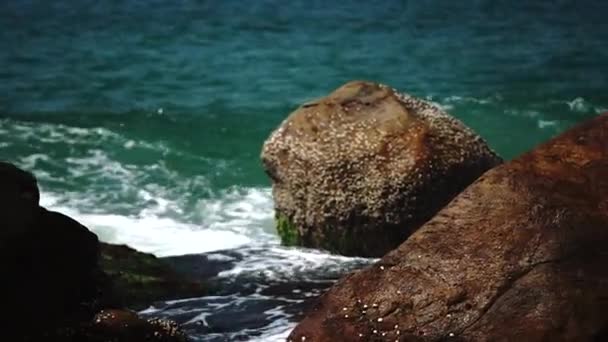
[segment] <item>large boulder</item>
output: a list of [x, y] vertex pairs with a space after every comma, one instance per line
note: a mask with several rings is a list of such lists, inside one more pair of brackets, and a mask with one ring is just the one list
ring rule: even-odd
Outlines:
[[[85, 320], [92, 318], [96, 309], [101, 274], [98, 264], [97, 236], [75, 221], [61, 214], [45, 210], [38, 205], [39, 194], [35, 178], [29, 173], [19, 169], [11, 164], [0, 162], [0, 223], [2, 227], [0, 235], [0, 265], [3, 275], [0, 284], [0, 292], [3, 296], [2, 322], [39, 322], [35, 328], [41, 329], [74, 321]], [[15, 324], [7, 324], [9, 330]]]
[[39, 193], [36, 179], [31, 173], [24, 171], [9, 163], [0, 161], [0, 222], [3, 226], [0, 230], [0, 248], [4, 247], [3, 244], [15, 236], [24, 233], [31, 225], [35, 217], [38, 210], [39, 198]]
[[[188, 279], [171, 268], [169, 264], [151, 255], [136, 251], [126, 246], [100, 244], [96, 235], [74, 220], [60, 213], [49, 211], [39, 206], [39, 192], [35, 176], [8, 163], [0, 161], [0, 256], [2, 307], [0, 318], [5, 336], [19, 336], [14, 341], [81, 341], [85, 340], [98, 341], [183, 341], [186, 337], [169, 321], [144, 321], [131, 314], [94, 315], [104, 308], [142, 308], [157, 300], [182, 298], [202, 295], [207, 289], [200, 282]], [[124, 320], [131, 322], [125, 326]]]
[[316, 306], [291, 334], [290, 339], [294, 341], [517, 341], [608, 341], [608, 252], [608, 113], [578, 126], [517, 159], [487, 172], [401, 245], [372, 266], [346, 277], [321, 297]]
[[320, 248], [341, 254], [378, 257], [396, 247], [454, 197], [488, 169], [500, 163], [500, 159], [477, 134], [433, 104], [395, 91], [384, 85], [366, 82], [351, 82], [341, 87], [326, 97], [314, 102], [305, 104], [291, 114], [265, 142], [261, 156], [267, 173], [272, 178], [278, 231], [284, 244]]

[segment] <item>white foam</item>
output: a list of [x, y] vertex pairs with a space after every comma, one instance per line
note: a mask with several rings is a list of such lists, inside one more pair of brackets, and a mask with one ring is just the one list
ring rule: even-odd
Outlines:
[[[83, 223], [98, 235], [102, 241], [127, 244], [137, 249], [161, 256], [201, 253], [246, 245], [278, 242], [273, 226], [273, 202], [269, 188], [233, 188], [213, 193], [206, 177], [202, 175], [186, 178], [177, 171], [170, 168], [161, 160], [151, 160], [147, 163], [130, 164], [97, 145], [87, 145], [88, 142], [109, 139], [125, 148], [138, 148], [147, 143], [126, 139], [104, 128], [80, 128], [61, 125], [18, 123], [11, 126], [13, 133], [25, 141], [35, 140], [38, 145], [42, 137], [49, 142], [75, 143], [84, 144], [81, 152], [72, 154], [57, 165], [56, 158], [40, 153], [23, 156], [17, 163], [22, 167], [33, 172], [38, 179], [41, 187], [42, 205], [50, 209], [64, 213]], [[47, 172], [49, 163], [66, 172]], [[224, 166], [221, 160], [212, 162], [220, 173]], [[145, 147], [163, 151], [165, 146], [147, 145]], [[51, 190], [44, 187], [53, 183]], [[197, 196], [205, 197], [197, 202]], [[63, 193], [56, 189], [66, 189]]]
[[587, 100], [581, 97], [577, 97], [569, 101], [552, 101], [550, 102], [565, 103], [569, 107], [570, 111], [577, 113], [581, 113], [585, 114], [590, 113], [600, 114], [606, 112], [607, 110], [605, 106], [598, 105], [594, 104]]
[[282, 342], [286, 341], [289, 334], [296, 327], [297, 323], [290, 322], [285, 318], [276, 319], [276, 320], [268, 326], [264, 328], [265, 332], [260, 336], [256, 338], [250, 339], [251, 342]]
[[44, 144], [48, 145], [51, 144], [92, 146], [102, 144], [122, 144], [125, 149], [140, 148], [157, 151], [165, 153], [169, 150], [166, 144], [160, 141], [156, 142], [150, 142], [139, 140], [130, 140], [115, 132], [103, 127], [97, 127], [85, 128], [56, 124], [21, 122], [15, 122], [11, 121], [9, 126], [7, 121], [0, 120], [0, 134], [10, 134], [16, 139], [36, 145]]
[[297, 274], [301, 274], [315, 273], [312, 271], [322, 269], [328, 271], [339, 271], [354, 263], [371, 263], [376, 259], [357, 258], [334, 255], [328, 253], [320, 250], [284, 247], [279, 245], [271, 245], [266, 247], [253, 247], [240, 251], [247, 255], [231, 269], [219, 273], [218, 277], [232, 277], [244, 274], [252, 274], [263, 275], [270, 279], [278, 280], [282, 279], [287, 280], [292, 279]]
[[449, 96], [443, 99], [441, 102], [446, 103], [452, 104], [457, 103], [455, 104], [464, 103], [473, 103], [483, 105], [489, 104], [495, 101], [500, 101], [501, 99], [500, 97], [488, 98], [480, 98], [452, 95], [454, 96]]
[[568, 105], [571, 111], [580, 112], [587, 112], [591, 106], [589, 103], [582, 98], [578, 97], [574, 99], [565, 103], [569, 104]]
[[271, 190], [268, 188], [248, 188], [244, 189], [234, 188], [222, 193], [220, 197], [213, 198], [200, 201], [198, 207], [204, 226], [210, 229], [222, 230], [226, 230], [241, 234], [249, 235], [254, 234], [261, 237], [266, 241], [276, 240], [273, 224], [274, 211]]
[[538, 120], [538, 128], [543, 129], [547, 127], [552, 127], [557, 125], [558, 123], [557, 121], [553, 120]]
[[248, 189], [239, 192], [240, 197], [233, 192], [228, 193], [223, 197], [209, 201], [213, 208], [209, 209], [203, 205], [201, 209], [212, 213], [218, 208], [228, 208], [228, 215], [213, 215], [207, 219], [205, 224], [177, 220], [165, 215], [167, 208], [175, 206], [174, 202], [161, 197], [155, 197], [149, 192], [141, 191], [141, 196], [148, 199], [153, 198], [155, 205], [145, 208], [135, 215], [121, 215], [113, 213], [83, 212], [66, 203], [66, 199], [62, 199], [59, 195], [43, 191], [41, 195], [41, 205], [55, 211], [59, 211], [79, 221], [98, 235], [100, 240], [111, 243], [126, 244], [144, 252], [152, 253], [158, 256], [166, 256], [201, 253], [225, 249], [235, 248], [246, 245], [267, 243], [275, 237], [266, 232], [270, 228], [262, 226], [267, 218], [272, 216], [272, 212], [263, 212], [272, 206], [271, 198], [265, 196], [269, 191], [265, 189]]

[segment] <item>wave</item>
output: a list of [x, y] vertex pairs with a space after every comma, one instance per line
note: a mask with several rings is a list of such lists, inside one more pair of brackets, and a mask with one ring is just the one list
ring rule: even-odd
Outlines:
[[[255, 244], [278, 243], [278, 238], [272, 232], [272, 201], [269, 190], [252, 188], [234, 192], [227, 192], [222, 196], [201, 205], [202, 211], [213, 212], [223, 207], [230, 208], [225, 215], [215, 215], [207, 218], [200, 224], [177, 219], [164, 215], [165, 209], [176, 204], [159, 196], [152, 199], [159, 205], [143, 208], [136, 215], [122, 215], [109, 212], [91, 213], [72, 206], [65, 205], [66, 199], [60, 195], [42, 190], [41, 205], [51, 210], [61, 212], [74, 218], [86, 226], [98, 235], [101, 241], [120, 244], [126, 244], [141, 251], [151, 253], [158, 256], [166, 256], [201, 253]], [[153, 194], [145, 193], [151, 198]]]
[[[283, 341], [312, 302], [338, 279], [345, 274], [373, 263], [376, 259], [356, 258], [333, 255], [320, 251], [301, 248], [268, 245], [212, 252], [202, 255], [170, 258], [168, 261], [190, 269], [214, 270], [215, 276], [207, 280], [220, 291], [213, 296], [157, 303], [142, 312], [143, 316], [168, 317], [178, 321], [186, 330], [190, 336], [202, 341], [230, 340], [267, 341]], [[197, 270], [196, 275], [201, 275]]]
[[100, 236], [103, 241], [128, 244], [140, 250], [162, 256], [198, 253], [260, 243], [278, 243], [273, 224], [273, 204], [270, 188], [261, 186], [237, 186], [223, 187], [214, 183], [225, 182], [223, 178], [234, 174], [232, 162], [228, 160], [191, 155], [185, 156], [187, 152], [168, 145], [163, 140], [145, 140], [132, 138], [124, 132], [102, 127], [73, 127], [61, 124], [22, 122], [4, 119], [0, 123], [0, 132], [14, 148], [0, 150], [0, 157], [34, 173], [41, 189], [43, 206], [69, 215], [80, 221]]
[[[339, 256], [318, 250], [301, 248], [289, 248], [276, 245], [245, 248], [238, 251], [238, 258], [231, 269], [218, 273], [218, 276], [223, 278], [250, 277], [262, 277], [276, 281], [289, 281], [295, 279], [310, 281], [307, 275], [316, 274], [314, 279], [319, 279], [321, 273], [328, 278], [339, 273], [349, 264], [366, 263], [373, 259]], [[226, 252], [208, 253], [211, 258], [217, 255], [227, 256]]]
[[577, 97], [573, 99], [568, 101], [562, 101], [562, 103], [565, 103], [572, 112], [579, 113], [590, 113], [590, 112], [594, 113], [599, 114], [608, 110], [608, 109], [602, 106], [596, 105], [585, 99], [581, 97]]

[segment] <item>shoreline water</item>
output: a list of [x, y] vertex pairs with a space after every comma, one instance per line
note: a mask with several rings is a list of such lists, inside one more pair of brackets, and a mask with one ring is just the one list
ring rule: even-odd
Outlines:
[[[295, 325], [308, 305], [342, 275], [371, 263], [375, 259], [353, 258], [334, 255], [318, 250], [281, 246], [277, 235], [271, 233], [274, 228], [272, 201], [269, 188], [241, 192], [241, 197], [229, 192], [224, 203], [210, 201], [209, 217], [218, 219], [217, 226], [199, 227], [154, 215], [154, 210], [145, 211], [144, 215], [128, 216], [83, 213], [60, 202], [58, 196], [41, 191], [41, 205], [68, 215], [82, 223], [98, 235], [102, 242], [126, 244], [140, 251], [153, 253], [188, 275], [198, 279], [214, 289], [210, 296], [154, 303], [139, 313], [145, 318], [167, 318], [178, 322], [194, 341], [222, 341], [226, 340], [267, 341], [283, 341]], [[227, 226], [241, 224], [250, 229], [254, 223], [268, 226], [259, 228], [263, 233], [252, 239], [220, 229]], [[217, 216], [228, 208], [233, 215]], [[260, 221], [242, 223], [247, 218]], [[225, 319], [233, 322], [227, 325]]]

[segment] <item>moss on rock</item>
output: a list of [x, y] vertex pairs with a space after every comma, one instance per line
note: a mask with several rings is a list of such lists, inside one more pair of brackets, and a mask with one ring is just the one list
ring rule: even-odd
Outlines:
[[301, 244], [301, 239], [299, 235], [298, 231], [296, 227], [289, 219], [285, 214], [277, 213], [275, 217], [277, 231], [283, 245], [288, 246], [295, 246]]
[[106, 296], [106, 300], [111, 306], [118, 307], [126, 306], [133, 309], [142, 309], [158, 300], [182, 298], [201, 296], [207, 294], [207, 290], [203, 283], [189, 279], [175, 271], [168, 263], [150, 254], [139, 252], [125, 245], [116, 245], [101, 243], [101, 266], [104, 272], [108, 276], [111, 290]]

